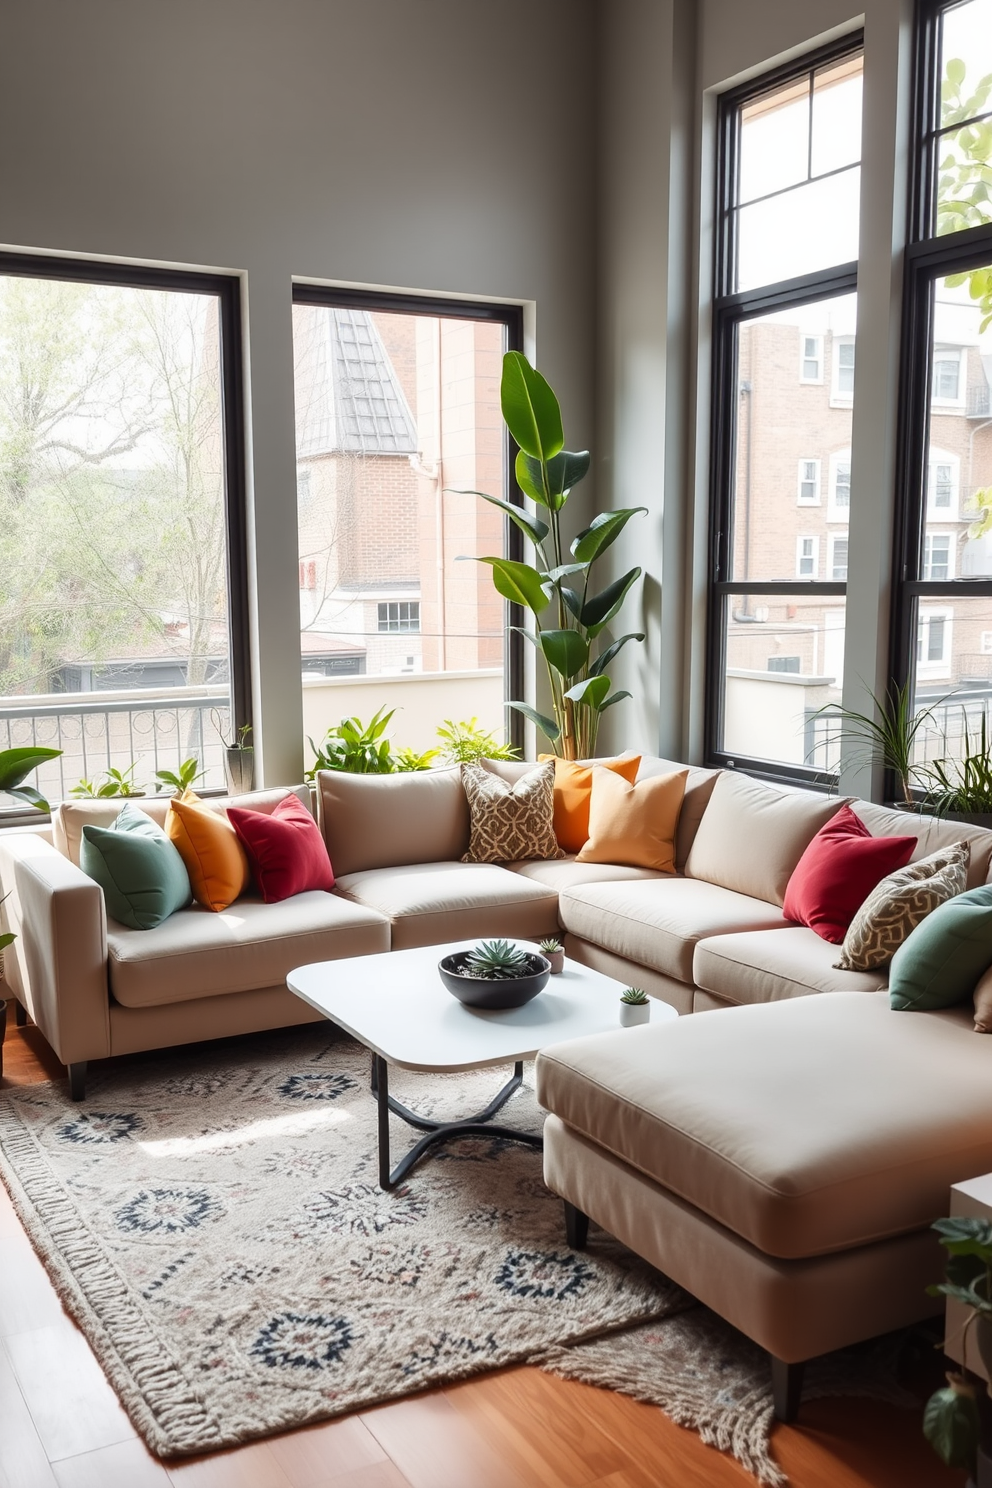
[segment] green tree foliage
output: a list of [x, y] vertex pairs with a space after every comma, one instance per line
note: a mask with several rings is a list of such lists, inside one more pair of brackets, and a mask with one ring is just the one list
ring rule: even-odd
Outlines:
[[[941, 88], [941, 128], [960, 124], [958, 129], [941, 136], [937, 183], [936, 224], [938, 235], [992, 223], [992, 119], [975, 117], [987, 109], [992, 91], [992, 74], [985, 74], [973, 88], [966, 83], [966, 64], [959, 57], [947, 60]], [[963, 273], [950, 276], [944, 282], [951, 288], [967, 284], [971, 298], [979, 305], [982, 317], [980, 334], [992, 323], [992, 266], [983, 266]]]

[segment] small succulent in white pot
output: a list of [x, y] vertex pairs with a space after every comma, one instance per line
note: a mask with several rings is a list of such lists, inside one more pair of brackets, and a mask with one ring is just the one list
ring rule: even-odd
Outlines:
[[552, 975], [560, 974], [564, 967], [564, 949], [562, 941], [556, 937], [542, 939], [539, 944], [539, 950], [550, 963]]
[[650, 1019], [650, 1000], [644, 989], [633, 987], [628, 987], [620, 995], [620, 1023], [624, 1028], [647, 1023]]

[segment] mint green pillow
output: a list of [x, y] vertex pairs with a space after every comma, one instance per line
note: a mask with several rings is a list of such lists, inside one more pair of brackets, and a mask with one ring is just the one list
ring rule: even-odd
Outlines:
[[90, 824], [83, 826], [80, 850], [80, 864], [84, 872], [102, 886], [108, 915], [131, 929], [145, 930], [154, 928], [192, 900], [190, 881], [181, 856], [164, 831], [145, 813], [127, 801], [112, 827], [104, 828]]
[[992, 885], [984, 885], [954, 897], [932, 911], [911, 933], [895, 953], [891, 965], [889, 981], [890, 1003], [894, 1010], [933, 1010], [947, 1007], [970, 998], [979, 979], [992, 963]]

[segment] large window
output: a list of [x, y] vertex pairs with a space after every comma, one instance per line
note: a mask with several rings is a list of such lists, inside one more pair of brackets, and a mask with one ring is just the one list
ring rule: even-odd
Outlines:
[[911, 680], [916, 708], [935, 707], [934, 718], [920, 744], [921, 755], [956, 754], [964, 747], [966, 723], [975, 737], [981, 717], [992, 712], [992, 659], [986, 642], [992, 620], [992, 208], [988, 183], [992, 175], [992, 0], [967, 0], [955, 5], [929, 3], [922, 8], [919, 44], [919, 96], [921, 105], [907, 274], [900, 491], [903, 496], [897, 543], [893, 670], [898, 680]]
[[837, 769], [836, 730], [818, 711], [840, 700], [842, 680], [851, 478], [851, 425], [855, 373], [856, 299], [862, 62], [859, 37], [853, 38], [724, 97], [721, 105], [713, 417], [712, 582], [709, 618], [707, 752], [710, 760], [795, 777], [823, 776]]
[[[508, 496], [508, 445], [498, 403], [502, 354], [520, 345], [520, 314], [512, 307], [337, 292], [297, 286], [294, 295], [298, 497], [301, 585], [300, 602], [305, 731], [313, 737], [357, 708], [370, 715], [382, 703], [401, 708], [393, 728], [397, 742], [423, 748], [444, 716], [479, 719], [502, 734], [508, 670], [518, 662], [505, 642], [506, 616], [488, 567], [458, 559], [503, 553], [509, 541], [500, 511], [470, 492]], [[430, 694], [436, 715], [420, 721], [413, 693], [397, 690], [395, 678], [446, 678], [444, 691]], [[361, 696], [343, 691], [347, 674], [363, 677]], [[372, 679], [383, 678], [381, 698]]]
[[138, 789], [155, 790], [155, 771], [196, 755], [207, 787], [224, 785], [221, 738], [248, 720], [237, 280], [0, 254], [0, 638], [0, 748], [39, 744], [63, 750], [62, 758], [40, 770], [37, 785], [54, 802], [86, 779], [99, 786], [109, 769], [117, 770]]

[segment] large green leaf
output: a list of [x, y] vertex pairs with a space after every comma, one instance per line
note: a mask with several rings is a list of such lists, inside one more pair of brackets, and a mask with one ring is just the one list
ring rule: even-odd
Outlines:
[[643, 642], [645, 638], [645, 633], [628, 633], [615, 641], [608, 647], [595, 659], [590, 667], [591, 675], [597, 675], [604, 671], [626, 643], [632, 640]]
[[16, 799], [21, 800], [43, 812], [47, 812], [51, 809], [49, 803], [43, 795], [35, 789], [22, 784], [17, 787], [9, 788], [6, 793]]
[[556, 722], [542, 715], [529, 705], [519, 702], [511, 701], [505, 705], [511, 707], [526, 717], [539, 728], [552, 743], [556, 742], [560, 734], [560, 728]]
[[992, 1262], [992, 1222], [976, 1216], [956, 1216], [938, 1219], [931, 1227], [941, 1236], [940, 1243], [953, 1254], [977, 1255], [987, 1262]]
[[604, 711], [608, 708], [621, 701], [632, 696], [630, 692], [626, 690], [618, 690], [607, 697], [600, 707], [600, 712]]
[[[514, 467], [517, 484], [524, 493], [538, 503], [547, 507], [549, 506], [548, 494], [545, 486], [545, 467], [542, 461], [532, 458], [520, 450], [517, 454]], [[560, 503], [552, 503], [553, 509], [557, 510]]]
[[574, 702], [582, 704], [595, 710], [600, 711], [609, 692], [610, 684], [609, 678], [604, 676], [597, 676], [588, 678], [577, 684], [566, 692], [565, 696]]
[[588, 658], [588, 642], [577, 630], [545, 630], [540, 637], [540, 647], [550, 665], [566, 680], [574, 676], [584, 668]]
[[590, 467], [591, 457], [589, 451], [570, 451], [562, 450], [547, 462], [547, 476], [550, 493], [554, 497], [564, 499], [570, 490], [584, 478]]
[[555, 583], [562, 578], [576, 574], [585, 572], [587, 565], [582, 563], [561, 565], [548, 571], [541, 576], [551, 582]]
[[493, 582], [497, 590], [504, 598], [527, 607], [539, 615], [550, 602], [540, 575], [529, 565], [509, 559], [494, 557], [482, 557], [475, 561], [490, 565], [493, 570]]
[[582, 609], [582, 600], [580, 594], [574, 589], [560, 583], [557, 588], [567, 608], [576, 620], [580, 620]]
[[522, 353], [512, 351], [504, 354], [501, 387], [501, 405], [503, 416], [511, 434], [522, 451], [538, 460], [548, 460], [562, 450], [564, 442], [560, 407], [553, 391], [542, 374], [532, 367]]
[[952, 1383], [947, 1388], [939, 1390], [928, 1401], [924, 1412], [923, 1433], [939, 1457], [949, 1466], [974, 1470], [980, 1436], [979, 1414], [974, 1395]]
[[59, 757], [62, 751], [57, 749], [34, 747], [21, 747], [0, 751], [0, 791], [7, 791], [19, 785], [28, 774], [40, 764]]
[[540, 519], [532, 516], [521, 508], [500, 498], [494, 497], [480, 491], [451, 488], [444, 488], [454, 493], [477, 496], [503, 511], [538, 548], [550, 530], [547, 524]]
[[581, 614], [581, 623], [586, 627], [590, 637], [595, 637], [619, 610], [630, 588], [640, 575], [642, 571], [640, 567], [632, 569], [609, 585], [597, 595], [586, 601]]
[[571, 552], [581, 562], [590, 563], [611, 546], [633, 515], [646, 512], [648, 508], [643, 507], [622, 509], [598, 515], [591, 524], [578, 535], [571, 545]]

